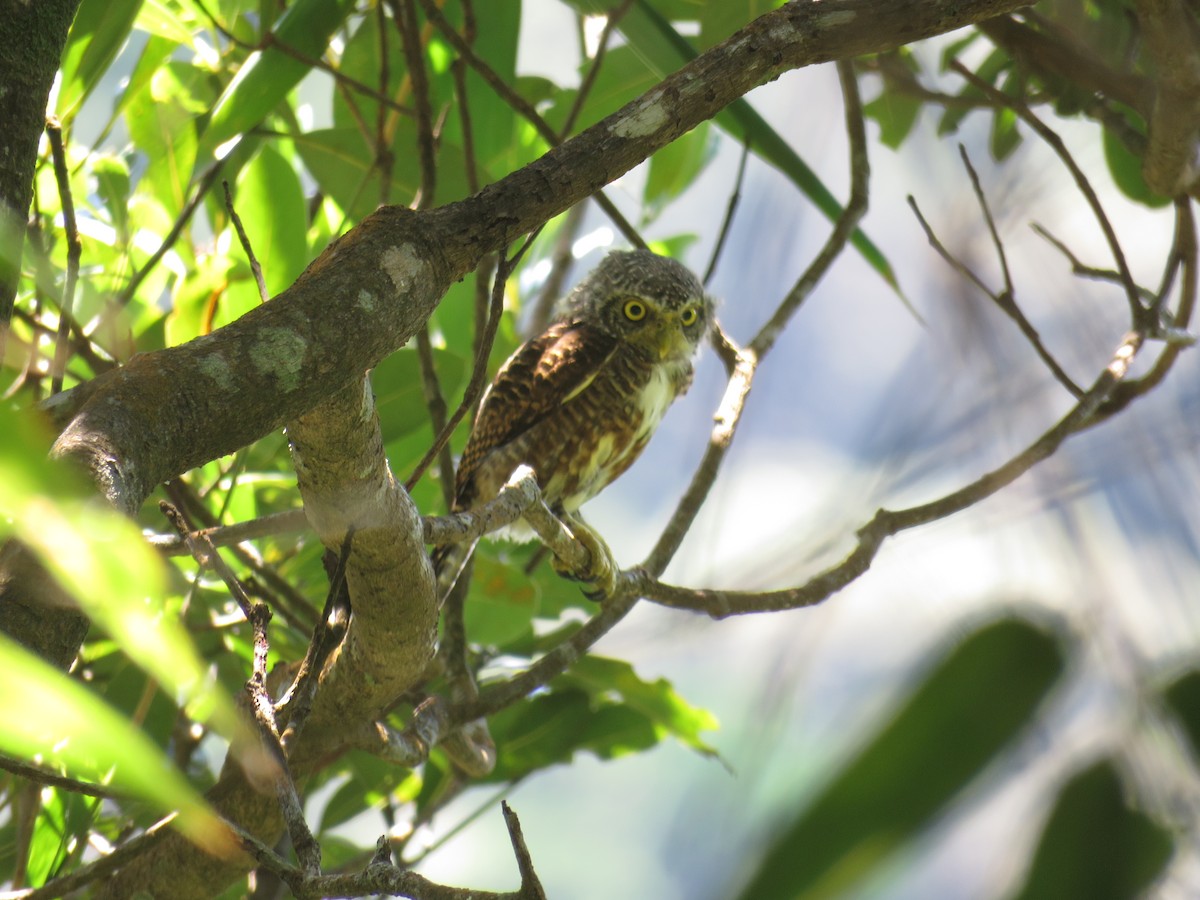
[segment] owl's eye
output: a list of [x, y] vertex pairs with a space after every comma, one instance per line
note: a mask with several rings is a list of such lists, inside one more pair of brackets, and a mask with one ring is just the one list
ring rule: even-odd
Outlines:
[[627, 319], [633, 322], [641, 321], [646, 315], [647, 311], [647, 307], [642, 301], [635, 299], [629, 299], [624, 304], [622, 308], [624, 314]]
[[681, 324], [685, 327], [689, 327], [695, 324], [698, 319], [698, 310], [693, 306], [687, 306], [681, 313], [680, 318]]

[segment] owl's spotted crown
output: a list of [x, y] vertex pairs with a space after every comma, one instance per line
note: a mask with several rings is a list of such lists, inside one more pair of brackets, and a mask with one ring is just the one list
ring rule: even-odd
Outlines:
[[601, 262], [570, 294], [566, 304], [569, 310], [577, 310], [614, 296], [631, 296], [654, 299], [668, 307], [676, 307], [688, 302], [699, 302], [707, 312], [711, 303], [705, 296], [703, 286], [693, 273], [675, 260], [645, 250], [611, 251]]

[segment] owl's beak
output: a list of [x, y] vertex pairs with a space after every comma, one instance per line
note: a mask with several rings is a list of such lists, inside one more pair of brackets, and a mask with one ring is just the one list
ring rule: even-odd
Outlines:
[[658, 334], [657, 352], [661, 362], [673, 357], [686, 357], [690, 354], [687, 340], [678, 328], [666, 327]]

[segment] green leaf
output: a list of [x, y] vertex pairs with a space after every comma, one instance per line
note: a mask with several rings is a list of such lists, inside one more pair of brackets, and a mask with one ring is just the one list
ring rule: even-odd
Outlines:
[[148, 165], [138, 184], [138, 193], [147, 193], [159, 200], [165, 210], [176, 216], [187, 203], [192, 173], [196, 162], [196, 144], [195, 117], [204, 104], [192, 96], [192, 90], [201, 74], [192, 67], [181, 63], [169, 63], [156, 70], [146, 87], [127, 103], [125, 118], [134, 144], [147, 159]]
[[[264, 144], [254, 159], [243, 171], [239, 179], [234, 204], [255, 254], [261, 265], [269, 296], [273, 296], [285, 289], [299, 276], [307, 264], [306, 209], [301, 183], [291, 163], [272, 145]], [[257, 287], [251, 278], [247, 285], [258, 299]]]
[[1176, 679], [1162, 694], [1167, 705], [1179, 719], [1191, 744], [1192, 752], [1196, 759], [1200, 760], [1200, 670], [1190, 670]]
[[1017, 126], [1018, 118], [1014, 111], [1007, 108], [994, 110], [989, 146], [993, 157], [998, 161], [1002, 161], [1008, 157], [1020, 143], [1022, 138]]
[[644, 190], [644, 200], [647, 210], [645, 219], [653, 219], [666, 203], [680, 195], [695, 179], [713, 158], [716, 144], [710, 140], [708, 123], [704, 122], [663, 149], [650, 158], [649, 172]]
[[1118, 188], [1129, 198], [1150, 208], [1159, 208], [1170, 203], [1170, 199], [1152, 191], [1145, 182], [1142, 171], [1143, 159], [1131, 152], [1122, 140], [1107, 128], [1102, 128], [1104, 154], [1109, 171]]
[[865, 116], [874, 120], [880, 125], [880, 142], [892, 149], [897, 149], [912, 130], [921, 109], [921, 102], [913, 97], [894, 91], [885, 91], [878, 97], [864, 106], [863, 111]]
[[[311, 69], [308, 64], [274, 47], [250, 55], [217, 102], [201, 141], [200, 158], [206, 160], [224, 143], [258, 125], [274, 109]], [[319, 58], [324, 52], [334, 31], [342, 24], [354, 4], [352, 0], [295, 0], [280, 20], [272, 35], [273, 41], [283, 44], [309, 58]]]
[[702, 733], [716, 729], [719, 723], [711, 712], [691, 705], [678, 694], [667, 680], [662, 677], [650, 683], [640, 678], [629, 663], [619, 660], [589, 655], [574, 664], [570, 671], [556, 679], [556, 684], [578, 685], [597, 697], [616, 696], [629, 708], [639, 713], [656, 726], [691, 748], [707, 755], [715, 755], [715, 750], [701, 737]]
[[[371, 378], [385, 444], [429, 425], [429, 413], [425, 402], [417, 350], [404, 348], [387, 357], [373, 370]], [[448, 350], [433, 348], [434, 364], [444, 396], [451, 398], [457, 397], [467, 372], [467, 363], [461, 356]], [[454, 399], [447, 399], [448, 405], [454, 406]]]
[[229, 697], [208, 682], [207, 663], [201, 660], [178, 618], [165, 614], [158, 600], [164, 593], [164, 563], [142, 538], [137, 525], [103, 502], [75, 469], [45, 456], [50, 440], [34, 418], [0, 407], [0, 537], [8, 533], [20, 539], [40, 560], [50, 574], [123, 649], [166, 688], [186, 698], [194, 719], [212, 722], [227, 737], [239, 736], [244, 726]]
[[141, 0], [83, 0], [72, 23], [62, 58], [61, 71], [61, 84], [56, 107], [58, 116], [65, 121], [74, 115], [108, 69], [127, 39], [141, 6]]
[[780, 827], [777, 840], [746, 887], [736, 896], [765, 900], [853, 895], [855, 885], [878, 869], [892, 853], [937, 819], [947, 806], [1034, 717], [1040, 703], [1059, 678], [1065, 662], [1057, 639], [1020, 620], [1004, 620], [984, 627], [965, 639], [918, 685], [885, 727], [791, 823]]
[[465, 611], [466, 631], [472, 643], [491, 647], [504, 648], [513, 642], [528, 637], [532, 628], [532, 621], [540, 605], [540, 592], [537, 582], [528, 578], [519, 567], [504, 557], [505, 544], [486, 542], [477, 547], [474, 559], [469, 601]]
[[1026, 883], [1015, 898], [1024, 900], [1115, 900], [1140, 896], [1159, 876], [1172, 854], [1175, 844], [1169, 831], [1126, 804], [1118, 774], [1111, 761], [1101, 760], [1073, 777], [1061, 792], [1043, 832]]
[[19, 759], [33, 759], [80, 779], [111, 785], [115, 789], [142, 798], [164, 812], [178, 809], [177, 827], [192, 840], [212, 851], [227, 854], [231, 851], [228, 832], [211, 809], [161, 753], [132, 723], [118, 714], [76, 682], [8, 638], [0, 634], [0, 665], [5, 673], [5, 690], [0, 693], [0, 719], [6, 723], [0, 734], [0, 750]]

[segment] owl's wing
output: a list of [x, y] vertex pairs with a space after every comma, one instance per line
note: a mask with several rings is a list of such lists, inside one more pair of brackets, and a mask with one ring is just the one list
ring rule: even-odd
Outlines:
[[520, 347], [501, 368], [484, 397], [461, 461], [456, 481], [456, 494], [460, 501], [469, 501], [469, 485], [475, 470], [491, 450], [507, 444], [532, 427], [588, 385], [617, 348], [617, 340], [589, 323], [569, 321], [555, 324]]

